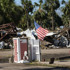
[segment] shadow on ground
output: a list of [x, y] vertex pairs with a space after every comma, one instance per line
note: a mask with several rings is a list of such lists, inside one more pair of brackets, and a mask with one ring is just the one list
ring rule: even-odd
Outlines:
[[1, 70], [3, 67], [0, 67]]
[[[26, 70], [70, 70], [69, 68], [57, 67], [55, 68], [35, 68], [25, 69]], [[23, 70], [24, 70], [24, 69], [23, 69]]]

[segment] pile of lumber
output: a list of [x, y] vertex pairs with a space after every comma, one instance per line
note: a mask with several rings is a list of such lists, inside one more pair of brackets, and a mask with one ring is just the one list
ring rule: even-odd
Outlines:
[[7, 41], [14, 36], [16, 36], [16, 33], [17, 31], [15, 26], [14, 23], [10, 23], [6, 24], [0, 25], [0, 41], [4, 41], [2, 40]]

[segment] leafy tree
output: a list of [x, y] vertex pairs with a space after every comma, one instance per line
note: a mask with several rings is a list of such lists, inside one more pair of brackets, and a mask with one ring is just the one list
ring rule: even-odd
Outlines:
[[[48, 18], [47, 17], [47, 13], [46, 13], [42, 10], [39, 11], [38, 9], [35, 13], [34, 11], [34, 19], [43, 27], [44, 27], [48, 26], [46, 24]], [[47, 26], [45, 26], [45, 25], [46, 25]]]
[[[12, 22], [16, 23], [17, 26], [23, 13], [23, 10], [21, 6], [17, 6], [14, 2], [14, 0], [9, 1], [11, 0], [0, 0], [0, 15], [1, 19], [0, 17], [1, 21], [0, 19], [0, 24], [4, 24], [7, 23]], [[18, 13], [19, 13], [19, 14], [18, 15]]]
[[65, 4], [65, 7], [62, 8], [63, 15], [62, 18], [63, 16], [63, 21], [66, 26], [70, 27], [70, 0], [67, 1], [69, 2], [65, 2], [64, 0], [62, 2], [62, 4]]
[[55, 21], [54, 22], [55, 24], [54, 25], [55, 27], [59, 27], [59, 26], [63, 25], [63, 22], [61, 17], [59, 15], [58, 17], [58, 13], [57, 15], [55, 11], [54, 19]]
[[[19, 26], [19, 27], [23, 29], [24, 30], [28, 29], [27, 28], [27, 23], [26, 25], [27, 20], [27, 16], [25, 15], [23, 16], [22, 17], [20, 21]], [[32, 23], [31, 25], [32, 21], [31, 19], [32, 19], [31, 15], [28, 15], [28, 20], [29, 18], [28, 23], [28, 25], [29, 29], [33, 27], [31, 27]]]
[[38, 10], [34, 12], [34, 19], [43, 27], [49, 26], [47, 24], [46, 26], [47, 18], [48, 20], [47, 15], [47, 14], [45, 10], [43, 10], [42, 5], [43, 5], [43, 1], [41, 0], [39, 0], [39, 4], [35, 2], [35, 5], [33, 6], [38, 7], [40, 8]]
[[[51, 21], [50, 23], [52, 23], [52, 29], [53, 31], [55, 27], [55, 23], [54, 25], [55, 21], [54, 18], [55, 20], [55, 16], [53, 15], [56, 15], [55, 9], [56, 11], [60, 6], [59, 0], [45, 0], [45, 4], [43, 5], [43, 9], [45, 9], [47, 11], [48, 17]], [[58, 19], [58, 18], [57, 17], [57, 19]]]
[[22, 1], [22, 5], [24, 10], [24, 14], [23, 18], [24, 22], [23, 21], [24, 24], [23, 25], [27, 26], [28, 29], [29, 27], [29, 22], [31, 21], [30, 18], [29, 13], [32, 13], [33, 9], [33, 6], [31, 0], [20, 0]]

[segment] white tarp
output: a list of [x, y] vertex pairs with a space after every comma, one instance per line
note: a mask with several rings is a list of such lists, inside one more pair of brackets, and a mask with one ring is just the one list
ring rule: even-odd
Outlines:
[[55, 34], [56, 33], [50, 32], [49, 34], [48, 32], [46, 36], [51, 36]]
[[30, 37], [31, 39], [35, 39], [35, 38], [32, 33], [28, 28], [27, 30], [23, 32], [23, 33], [27, 35], [27, 37]]
[[0, 48], [1, 50], [4, 46], [4, 41], [0, 42]]
[[21, 31], [22, 29], [17, 27], [16, 29]]
[[31, 30], [31, 32], [28, 28], [26, 31], [18, 32], [17, 31], [17, 35], [21, 35], [26, 34], [26, 36], [32, 38], [30, 39], [35, 39], [35, 38], [32, 33], [34, 30]]
[[24, 34], [23, 30], [22, 32], [17, 32], [17, 35], [23, 35]]

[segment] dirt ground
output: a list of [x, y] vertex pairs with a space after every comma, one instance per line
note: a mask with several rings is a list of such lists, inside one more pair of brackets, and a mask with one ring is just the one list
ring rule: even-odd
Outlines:
[[46, 61], [51, 58], [59, 59], [62, 58], [70, 58], [70, 48], [62, 48], [60, 49], [45, 49], [41, 50], [41, 61], [45, 60]]
[[48, 68], [50, 67], [40, 66], [35, 66], [22, 64], [18, 64], [12, 63], [14, 64], [7, 63], [3, 63], [5, 64], [0, 64], [0, 70], [43, 70], [47, 68]]
[[[59, 55], [64, 54], [62, 55], [66, 54], [64, 55], [70, 55], [70, 48], [63, 48], [65, 49], [61, 48], [62, 49], [41, 49], [41, 54], [43, 54], [50, 55], [48, 54], [52, 55], [56, 54], [54, 55]], [[0, 58], [3, 57], [11, 57], [14, 53], [14, 51], [9, 49], [4, 49], [6, 50], [0, 50]]]
[[[70, 69], [63, 68], [59, 67], [52, 67], [42, 66], [38, 66], [26, 65], [22, 63], [23, 64], [11, 63], [0, 63], [0, 70], [70, 70]], [[66, 54], [70, 55], [70, 48], [65, 48], [67, 49], [47, 49], [41, 50], [42, 55], [43, 54], [47, 54], [47, 55], [52, 54], [50, 55], [54, 54], [52, 55], [57, 54], [55, 55], [60, 54], [58, 55], [62, 54]], [[7, 57], [11, 57], [13, 54], [14, 53], [13, 50], [0, 50], [0, 58], [4, 57], [2, 58]], [[61, 64], [61, 62], [55, 62], [55, 64], [59, 64], [57, 63]], [[70, 64], [70, 62], [68, 63], [67, 61], [67, 64]], [[48, 56], [44, 56], [46, 57]], [[64, 64], [63, 62], [62, 64]], [[65, 64], [66, 64], [66, 63], [65, 62]]]
[[61, 67], [57, 67], [45, 66], [37, 66], [39, 65], [35, 66], [31, 65], [20, 64], [16, 64], [4, 63], [5, 64], [0, 64], [0, 70], [70, 70], [69, 68]]
[[0, 58], [9, 57], [11, 57], [13, 54], [14, 53], [13, 50], [7, 49], [2, 49], [4, 50], [0, 50]]
[[41, 53], [46, 54], [44, 53], [49, 54], [70, 54], [70, 48], [62, 48], [60, 49], [45, 49], [41, 50]]

